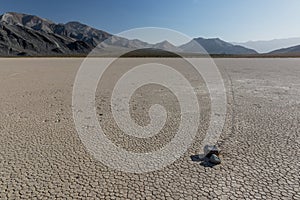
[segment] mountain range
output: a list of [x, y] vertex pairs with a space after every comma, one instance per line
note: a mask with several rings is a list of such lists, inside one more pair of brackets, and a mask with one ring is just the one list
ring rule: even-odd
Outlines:
[[[152, 44], [136, 39], [131, 40], [108, 33], [78, 22], [69, 22], [65, 24], [52, 22], [51, 20], [46, 19], [36, 16], [12, 12], [8, 12], [0, 16], [0, 56], [69, 56], [86, 55], [96, 48], [99, 52], [104, 51], [107, 53], [123, 50], [150, 49], [158, 49], [171, 52], [200, 53], [240, 55], [254, 55], [258, 54], [256, 50], [239, 45], [226, 42], [218, 38], [205, 39], [200, 37], [192, 40], [186, 44], [180, 46], [176, 46], [167, 41], [163, 41], [156, 44]], [[300, 46], [291, 48], [278, 50], [270, 53], [280, 54], [288, 52], [291, 53], [300, 52]], [[199, 49], [199, 43], [203, 48]]]
[[232, 54], [230, 55], [243, 54], [245, 55], [250, 54], [258, 54], [255, 50], [243, 47], [243, 46], [238, 45], [234, 45], [230, 43], [224, 41], [218, 38], [205, 39], [200, 37], [194, 39], [188, 43], [180, 46], [179, 48], [183, 50], [185, 52], [199, 52], [199, 47], [197, 43], [201, 45], [209, 54]]
[[296, 44], [300, 44], [300, 37], [295, 37], [293, 38], [288, 38], [278, 39], [268, 40], [254, 41], [250, 41], [242, 43], [232, 42], [232, 44], [239, 45], [249, 48], [254, 49], [258, 52], [261, 53], [267, 53], [281, 49], [291, 47], [295, 45]]
[[280, 49], [270, 52], [270, 54], [277, 55], [281, 55], [283, 54], [288, 55], [292, 55], [290, 56], [294, 55], [296, 56], [300, 55], [300, 45], [296, 45], [298, 46], [293, 46], [288, 48], [284, 48]]

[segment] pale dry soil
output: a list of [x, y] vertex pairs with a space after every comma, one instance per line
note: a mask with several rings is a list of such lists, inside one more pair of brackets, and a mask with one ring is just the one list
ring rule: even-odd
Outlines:
[[[300, 199], [300, 125], [300, 59], [215, 59], [226, 84], [228, 113], [222, 135], [218, 143], [222, 151], [222, 164], [212, 167], [193, 161], [190, 157], [196, 154], [207, 129], [210, 106], [206, 90], [201, 81], [191, 73], [186, 74], [197, 89], [203, 112], [198, 133], [193, 143], [183, 156], [170, 165], [157, 171], [139, 174], [119, 171], [109, 168], [89, 154], [79, 137], [76, 131], [72, 115], [72, 91], [74, 78], [83, 59], [43, 58], [10, 59], [0, 58], [0, 199], [173, 199]], [[105, 130], [105, 134], [117, 145], [125, 149], [136, 152], [144, 152], [156, 150], [162, 147], [174, 136], [180, 118], [178, 104], [168, 89], [155, 85], [142, 88], [136, 92], [131, 103], [132, 117], [138, 124], [144, 125], [150, 122], [147, 113], [150, 103], [160, 103], [168, 109], [167, 124], [160, 133], [153, 137], [144, 140], [129, 136], [119, 130], [110, 113], [109, 87], [119, 75], [117, 70], [106, 81], [104, 88], [98, 90], [96, 97], [98, 119]]]

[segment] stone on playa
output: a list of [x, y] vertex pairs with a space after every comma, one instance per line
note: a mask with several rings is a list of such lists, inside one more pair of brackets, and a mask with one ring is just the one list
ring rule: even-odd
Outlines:
[[210, 156], [214, 154], [218, 156], [220, 153], [220, 151], [217, 146], [213, 145], [206, 145], [204, 148], [204, 156], [205, 154], [207, 158], [208, 158], [212, 157]]
[[220, 164], [221, 162], [220, 158], [216, 155], [214, 154], [212, 154], [209, 159], [209, 162], [213, 164]]

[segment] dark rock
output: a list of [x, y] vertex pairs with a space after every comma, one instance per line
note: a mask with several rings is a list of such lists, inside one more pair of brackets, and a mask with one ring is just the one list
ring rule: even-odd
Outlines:
[[220, 151], [217, 146], [213, 145], [206, 145], [204, 148], [204, 156], [205, 154], [207, 158], [208, 158], [212, 157], [210, 156], [214, 154], [218, 156], [220, 153]]
[[209, 159], [209, 162], [213, 164], [220, 164], [221, 162], [220, 158], [216, 155], [214, 154], [212, 154]]

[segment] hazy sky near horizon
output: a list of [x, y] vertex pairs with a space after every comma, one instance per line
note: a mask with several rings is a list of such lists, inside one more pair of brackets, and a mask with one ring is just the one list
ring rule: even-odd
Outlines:
[[183, 33], [192, 37], [218, 37], [227, 41], [241, 42], [252, 40], [268, 40], [279, 38], [300, 37], [300, 0], [227, 0], [225, 1], [219, 0], [153, 0], [149, 1], [145, 0], [67, 0], [0, 0], [0, 13], [11, 11], [37, 15], [41, 17], [49, 19], [55, 22], [64, 23], [70, 21], [78, 21], [108, 32], [115, 34], [129, 29], [143, 27], [159, 27], [173, 29]]

